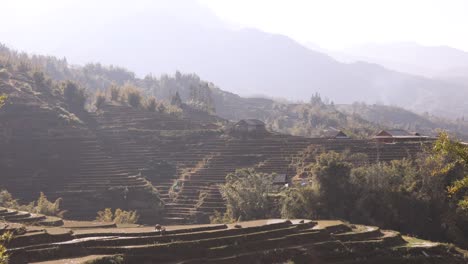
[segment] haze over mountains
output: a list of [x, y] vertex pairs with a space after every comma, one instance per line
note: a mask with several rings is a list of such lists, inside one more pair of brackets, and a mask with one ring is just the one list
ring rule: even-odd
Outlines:
[[[123, 66], [142, 76], [148, 73], [156, 74], [171, 73], [177, 70], [196, 73], [203, 79], [210, 80], [225, 90], [244, 95], [263, 95], [269, 97], [281, 97], [292, 100], [308, 100], [315, 91], [337, 103], [350, 103], [357, 101], [398, 105], [419, 112], [428, 112], [446, 117], [457, 118], [468, 114], [468, 87], [461, 81], [453, 81], [449, 78], [439, 80], [413, 75], [419, 71], [409, 71], [402, 66], [392, 67], [386, 61], [394, 60], [424, 71], [443, 70], [453, 66], [462, 66], [465, 59], [451, 49], [446, 48], [436, 51], [414, 48], [419, 51], [407, 51], [415, 55], [402, 62], [399, 58], [407, 56], [403, 52], [398, 56], [383, 57], [382, 53], [393, 54], [378, 48], [353, 51], [353, 55], [369, 58], [368, 62], [342, 63], [321, 52], [312, 50], [285, 36], [266, 33], [255, 29], [232, 29], [207, 9], [192, 1], [181, 1], [174, 4], [158, 2], [142, 8], [137, 5], [128, 7], [128, 12], [117, 14], [118, 19], [110, 19], [109, 14], [96, 14], [88, 10], [62, 14], [53, 19], [38, 24], [36, 28], [22, 28], [20, 32], [37, 40], [33, 44], [25, 38], [18, 40], [7, 34], [4, 41], [14, 48], [66, 57], [72, 63], [98, 62]], [[98, 17], [102, 23], [97, 25], [87, 21], [86, 16]], [[61, 31], [57, 23], [64, 23], [68, 26], [66, 32]], [[434, 55], [430, 60], [427, 54]], [[46, 30], [38, 31], [39, 27]]]
[[371, 43], [350, 47], [345, 49], [340, 52], [331, 52], [330, 55], [341, 61], [351, 62], [359, 60], [379, 64], [393, 70], [403, 72], [434, 78], [442, 78], [452, 72], [462, 74], [456, 70], [465, 69], [464, 76], [468, 75], [467, 67], [468, 69], [468, 52], [446, 46], [425, 46], [414, 43], [388, 43], [384, 44]]

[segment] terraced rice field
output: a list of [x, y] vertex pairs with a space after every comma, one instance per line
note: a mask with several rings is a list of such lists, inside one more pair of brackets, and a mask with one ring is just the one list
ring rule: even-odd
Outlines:
[[29, 230], [23, 235], [16, 236], [7, 248], [11, 256], [11, 263], [39, 263], [44, 264], [73, 263], [183, 263], [187, 264], [204, 263], [285, 263], [289, 261], [295, 263], [467, 263], [461, 252], [456, 248], [439, 243], [419, 240], [409, 237], [402, 237], [398, 232], [382, 230], [377, 227], [354, 225], [339, 221], [327, 220], [323, 221], [271, 219], [228, 224], [180, 226], [167, 226], [166, 232], [162, 234], [151, 227], [143, 226], [109, 227], [94, 225], [90, 222], [83, 222], [80, 228], [75, 222], [75, 227], [45, 228], [41, 233], [37, 228]]

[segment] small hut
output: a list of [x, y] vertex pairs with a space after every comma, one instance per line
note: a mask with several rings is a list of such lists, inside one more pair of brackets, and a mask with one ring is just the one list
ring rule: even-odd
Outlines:
[[341, 130], [334, 128], [330, 128], [328, 129], [323, 131], [322, 136], [322, 138], [333, 139], [349, 139], [349, 136]]
[[243, 119], [238, 122], [232, 126], [230, 130], [231, 134], [235, 135], [244, 136], [262, 136], [268, 133], [264, 122], [261, 121], [256, 119]]

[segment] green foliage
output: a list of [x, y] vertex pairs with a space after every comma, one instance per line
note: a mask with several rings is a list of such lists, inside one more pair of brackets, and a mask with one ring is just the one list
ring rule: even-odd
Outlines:
[[7, 96], [3, 94], [1, 95], [0, 96], [0, 108], [4, 106], [5, 104], [6, 99], [7, 101]]
[[274, 198], [270, 195], [275, 192], [273, 184], [273, 179], [274, 175], [256, 172], [252, 169], [240, 169], [226, 176], [226, 183], [221, 186], [221, 192], [227, 203], [227, 211], [230, 218], [246, 220], [254, 219], [267, 218], [271, 217], [275, 212]]
[[101, 109], [101, 107], [105, 104], [106, 100], [106, 96], [104, 94], [100, 93], [99, 92], [96, 96], [95, 102], [95, 106], [97, 109]]
[[214, 214], [209, 216], [210, 222], [212, 224], [227, 224], [236, 222], [237, 219], [233, 218], [232, 218], [230, 214], [226, 212], [227, 213], [222, 213], [218, 211], [215, 211]]
[[1, 190], [0, 193], [0, 206], [7, 208], [19, 208], [19, 204], [17, 200], [13, 198], [13, 196], [6, 190]]
[[127, 86], [123, 89], [123, 93], [125, 97], [128, 104], [133, 107], [137, 108], [141, 106], [142, 98], [142, 97], [141, 93], [139, 89], [133, 86]]
[[157, 103], [156, 98], [152, 97], [148, 98], [150, 99], [147, 99], [145, 107], [148, 111], [154, 112], [156, 111]]
[[107, 208], [102, 211], [99, 211], [97, 214], [96, 220], [102, 222], [112, 222], [118, 224], [134, 224], [138, 222], [139, 218], [139, 214], [135, 211], [127, 211], [117, 208], [114, 213], [113, 213], [111, 208]]
[[63, 83], [62, 82], [63, 95], [66, 103], [71, 107], [75, 109], [80, 110], [84, 109], [85, 104], [87, 97], [84, 89], [79, 87], [77, 84], [71, 81], [67, 81]]
[[33, 213], [42, 214], [50, 216], [54, 216], [63, 217], [65, 211], [61, 210], [60, 205], [63, 199], [59, 198], [53, 202], [49, 201], [45, 195], [45, 194], [41, 192], [39, 197], [37, 201], [32, 202], [26, 205], [20, 205], [16, 199], [14, 199], [12, 195], [6, 190], [0, 190], [0, 206], [7, 208], [27, 211]]
[[7, 233], [3, 233], [0, 237], [0, 264], [7, 264], [9, 261], [9, 255], [7, 254], [7, 250], [6, 245], [12, 238], [13, 237], [11, 232], [5, 232]]
[[323, 207], [320, 195], [320, 190], [317, 184], [301, 186], [286, 189], [284, 193], [281, 200], [281, 216], [284, 218], [297, 218], [316, 219], [319, 217], [319, 213], [323, 210]]
[[[347, 216], [346, 209], [349, 205], [346, 201], [348, 201], [349, 186], [350, 174], [353, 165], [347, 161], [347, 153], [342, 154], [331, 151], [318, 155], [315, 163], [312, 168], [312, 177], [319, 187], [320, 194], [323, 198], [324, 207], [326, 208], [327, 212], [322, 212], [322, 216], [332, 217], [333, 216], [342, 218]], [[340, 198], [337, 194], [342, 194]]]
[[463, 245], [468, 245], [468, 208], [466, 146], [449, 138], [446, 134], [441, 134], [432, 149], [420, 154], [416, 159], [395, 160], [384, 163], [368, 164], [361, 155], [330, 152], [320, 153], [320, 149], [310, 148], [290, 163], [296, 167], [299, 176], [303, 179], [301, 186], [294, 186], [283, 193], [281, 203], [283, 217], [332, 218], [343, 218], [352, 222], [364, 223], [415, 234], [438, 240], [448, 240]]
[[98, 211], [97, 214], [96, 220], [102, 222], [113, 222], [114, 216], [114, 215], [111, 208], [106, 208], [102, 211]]
[[176, 107], [181, 107], [183, 103], [181, 98], [178, 92], [177, 91], [173, 97], [172, 97], [171, 101], [171, 105], [178, 106]]
[[447, 188], [447, 192], [449, 196], [458, 207], [458, 211], [465, 215], [468, 215], [468, 145], [464, 144], [455, 140], [451, 139], [447, 133], [440, 133], [438, 139], [433, 146], [431, 159], [436, 160], [441, 160], [445, 161], [443, 166], [439, 166], [433, 170], [433, 174], [447, 174], [451, 176], [452, 181]]
[[118, 101], [120, 98], [120, 88], [115, 85], [111, 85], [109, 91], [110, 89], [110, 96], [112, 101]]
[[64, 211], [60, 209], [60, 205], [62, 201], [62, 198], [58, 198], [53, 202], [49, 201], [43, 192], [42, 193], [41, 191], [40, 196], [36, 202], [36, 204], [33, 209], [32, 212], [46, 215], [53, 216], [63, 217]]
[[45, 76], [43, 72], [41, 71], [35, 71], [33, 74], [33, 78], [36, 85], [41, 86], [43, 86], [45, 83]]

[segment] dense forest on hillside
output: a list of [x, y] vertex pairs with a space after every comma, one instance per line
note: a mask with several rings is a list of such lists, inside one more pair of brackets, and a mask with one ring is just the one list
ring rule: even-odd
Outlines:
[[424, 134], [433, 136], [437, 134], [437, 129], [445, 129], [463, 139], [468, 139], [468, 122], [462, 119], [452, 121], [432, 116], [425, 116], [416, 114], [398, 107], [390, 107], [378, 105], [371, 106], [361, 103], [343, 106], [335, 106], [332, 101], [323, 99], [312, 91], [310, 101], [302, 103], [294, 103], [264, 98], [244, 98], [232, 93], [224, 91], [212, 83], [202, 80], [195, 74], [183, 74], [178, 71], [173, 75], [162, 75], [158, 77], [151, 74], [147, 75], [143, 78], [139, 78], [132, 72], [124, 68], [115, 66], [105, 66], [98, 63], [81, 66], [69, 65], [65, 58], [61, 59], [50, 56], [29, 55], [12, 50], [3, 45], [0, 48], [0, 55], [6, 65], [14, 60], [16, 64], [29, 68], [31, 72], [38, 71], [43, 71], [52, 79], [58, 81], [72, 80], [86, 90], [88, 106], [94, 106], [94, 101], [98, 93], [109, 93], [110, 87], [130, 87], [139, 89], [148, 97], [152, 97], [162, 101], [170, 102], [177, 92], [183, 103], [193, 109], [234, 121], [242, 119], [253, 118], [263, 120], [270, 129], [282, 133], [311, 137], [321, 136], [331, 128], [341, 129], [351, 136], [356, 137], [368, 137], [374, 134], [380, 129], [397, 127], [420, 132]]

